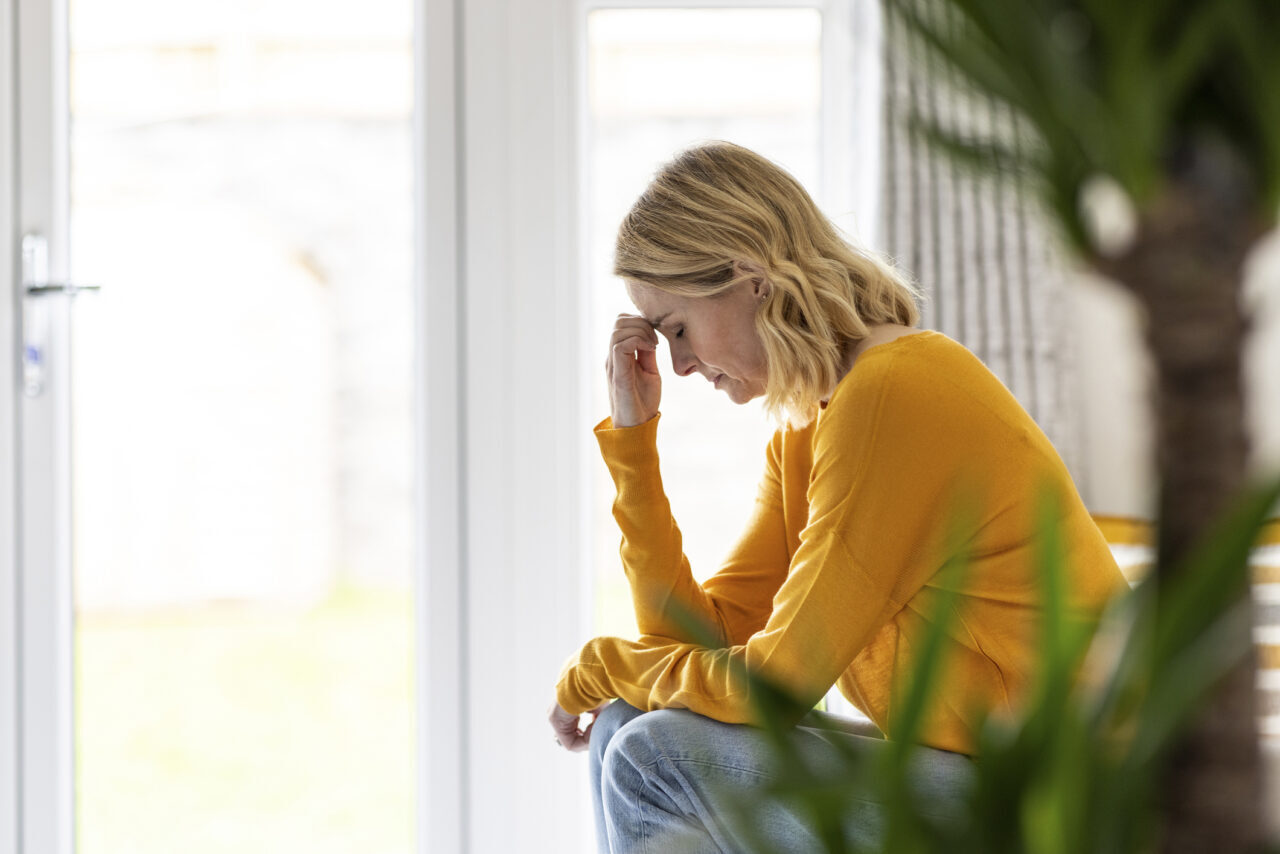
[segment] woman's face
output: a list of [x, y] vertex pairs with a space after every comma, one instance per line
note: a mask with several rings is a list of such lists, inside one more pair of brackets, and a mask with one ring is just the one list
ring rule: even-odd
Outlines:
[[713, 297], [688, 297], [671, 294], [640, 282], [627, 282], [629, 296], [639, 312], [670, 343], [673, 371], [680, 376], [700, 374], [722, 391], [735, 403], [742, 404], [765, 393], [767, 374], [766, 354], [754, 326], [755, 315], [768, 286], [759, 277], [741, 281], [727, 291]]

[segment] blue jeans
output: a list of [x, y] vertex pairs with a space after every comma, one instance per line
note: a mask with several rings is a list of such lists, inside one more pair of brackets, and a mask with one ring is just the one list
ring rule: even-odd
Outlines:
[[[733, 810], [746, 794], [775, 778], [776, 750], [763, 731], [749, 726], [722, 723], [688, 711], [662, 710], [644, 713], [617, 699], [596, 719], [590, 735], [590, 773], [600, 854], [712, 852], [745, 852], [754, 850]], [[861, 729], [857, 722], [813, 711], [792, 733], [794, 747], [819, 771], [826, 765], [833, 774], [843, 761], [830, 740], [836, 739], [869, 760], [888, 746], [874, 729]], [[911, 762], [911, 783], [923, 802], [935, 806], [938, 818], [962, 820], [962, 789], [972, 777], [972, 762], [964, 755], [921, 747]], [[777, 800], [753, 803], [749, 821], [770, 852], [806, 852], [823, 850], [815, 829]], [[852, 846], [876, 845], [884, 829], [884, 805], [867, 800], [851, 801], [842, 831]]]

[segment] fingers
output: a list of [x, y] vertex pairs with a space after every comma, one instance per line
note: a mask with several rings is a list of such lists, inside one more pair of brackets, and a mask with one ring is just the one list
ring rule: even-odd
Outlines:
[[643, 333], [646, 332], [653, 336], [656, 341], [656, 333], [654, 327], [648, 320], [641, 316], [625, 313], [621, 313], [616, 316], [614, 327], [615, 334], [620, 330], [629, 329], [633, 329]]
[[579, 728], [580, 718], [565, 711], [555, 702], [548, 711], [548, 718], [554, 731], [556, 740], [561, 746], [570, 751], [575, 752], [586, 750], [589, 745], [589, 726], [585, 732]]
[[561, 746], [572, 752], [580, 752], [586, 750], [589, 746], [590, 724], [586, 730], [579, 730], [576, 725], [569, 729], [556, 731], [556, 739]]
[[565, 748], [571, 752], [579, 752], [586, 751], [589, 747], [589, 736], [583, 732], [577, 732], [567, 739], [562, 738], [561, 743]]
[[606, 702], [585, 713], [592, 716], [592, 721], [582, 732], [582, 739], [584, 746], [589, 746], [590, 739], [593, 728], [601, 713], [608, 707], [609, 703]]
[[616, 377], [628, 377], [628, 370], [637, 367], [645, 373], [658, 374], [656, 356], [657, 342], [647, 340], [638, 336], [630, 336], [612, 344], [609, 358], [606, 363], [607, 378], [612, 382]]
[[658, 335], [652, 326], [643, 318], [631, 315], [619, 315], [610, 337], [610, 361], [622, 357], [633, 357], [640, 351], [656, 351], [658, 344]]
[[580, 716], [568, 713], [554, 701], [548, 710], [548, 719], [554, 731], [557, 743], [571, 752], [580, 752], [588, 749], [592, 729], [600, 714], [610, 703], [606, 702], [585, 713], [592, 716], [592, 722], [584, 729], [580, 729]]
[[649, 420], [657, 412], [661, 393], [661, 382], [656, 355], [658, 335], [653, 326], [642, 317], [624, 314], [618, 316], [610, 338], [610, 348], [605, 367], [609, 390], [611, 417], [615, 427], [635, 426]]
[[658, 344], [658, 336], [652, 325], [644, 318], [633, 315], [620, 314], [617, 319], [610, 337], [610, 351], [612, 357], [624, 356], [633, 356], [640, 350], [656, 351]]

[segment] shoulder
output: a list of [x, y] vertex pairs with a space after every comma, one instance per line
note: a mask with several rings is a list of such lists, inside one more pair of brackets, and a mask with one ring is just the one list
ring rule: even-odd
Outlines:
[[872, 347], [861, 354], [838, 384], [820, 417], [824, 421], [865, 414], [868, 406], [886, 397], [911, 399], [978, 379], [994, 378], [978, 358], [962, 345], [942, 333], [932, 330], [922, 330]]
[[821, 444], [825, 434], [838, 434], [843, 442], [853, 435], [868, 437], [875, 434], [901, 442], [929, 437], [933, 442], [938, 432], [975, 438], [977, 433], [1001, 432], [1011, 427], [1023, 430], [1029, 417], [999, 379], [969, 349], [938, 331], [926, 330], [865, 350], [837, 386], [818, 423], [815, 441]]

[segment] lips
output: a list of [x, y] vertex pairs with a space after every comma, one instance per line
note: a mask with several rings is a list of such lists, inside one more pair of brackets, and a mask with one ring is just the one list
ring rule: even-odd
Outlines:
[[713, 380], [713, 384], [716, 389], [718, 389], [721, 381], [724, 377], [724, 374], [718, 374]]

